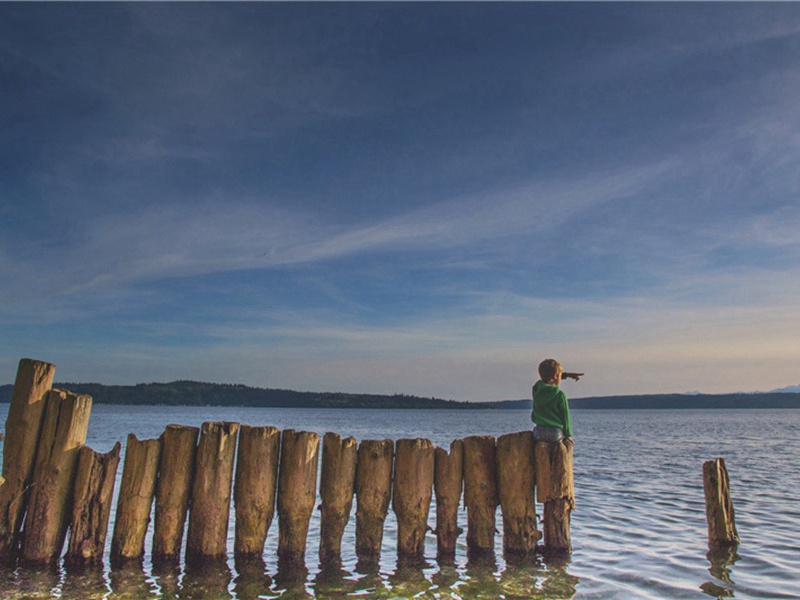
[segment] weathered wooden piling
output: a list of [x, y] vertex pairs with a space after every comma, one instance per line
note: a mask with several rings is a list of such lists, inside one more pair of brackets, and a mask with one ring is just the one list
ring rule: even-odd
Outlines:
[[196, 466], [193, 486], [186, 547], [186, 561], [192, 564], [223, 561], [227, 558], [227, 537], [236, 444], [239, 424], [234, 422], [206, 422], [202, 424], [196, 459]]
[[536, 512], [534, 490], [535, 483], [534, 452], [531, 431], [525, 431], [498, 436], [496, 444], [496, 457], [498, 490], [503, 522], [503, 545], [504, 553], [510, 555], [526, 555], [534, 552], [539, 536], [536, 524]]
[[69, 542], [64, 564], [69, 568], [80, 569], [102, 565], [117, 470], [120, 458], [121, 443], [117, 442], [111, 451], [105, 454], [99, 453], [86, 446], [80, 447], [74, 490]]
[[383, 440], [362, 440], [358, 447], [356, 473], [356, 499], [357, 503], [355, 536], [356, 540], [356, 553], [359, 559], [373, 560], [380, 555], [383, 533], [383, 529], [391, 497], [394, 444], [391, 439]]
[[535, 442], [535, 465], [537, 498], [543, 505], [543, 523], [544, 551], [551, 554], [562, 554], [571, 552], [570, 523], [570, 514], [574, 507], [573, 474], [572, 464], [573, 454], [573, 443], [570, 437], [557, 442]]
[[398, 439], [395, 445], [395, 459], [392, 504], [397, 519], [397, 552], [400, 561], [416, 563], [424, 560], [425, 537], [434, 481], [434, 444], [426, 439]]
[[29, 486], [31, 482], [47, 393], [51, 388], [56, 367], [49, 363], [23, 358], [19, 363], [6, 421], [3, 454], [3, 482], [0, 486], [0, 562], [9, 562], [15, 557], [19, 543], [19, 536], [29, 495]]
[[708, 529], [708, 546], [711, 551], [718, 551], [738, 545], [739, 539], [735, 523], [734, 509], [730, 493], [729, 477], [723, 457], [703, 462], [703, 478], [706, 514]]
[[261, 560], [266, 538], [274, 516], [280, 447], [280, 432], [277, 428], [268, 426], [253, 427], [242, 424], [239, 434], [239, 444], [234, 488], [235, 522], [235, 533], [234, 552], [237, 560]]
[[435, 448], [435, 469], [434, 486], [436, 502], [436, 516], [437, 558], [441, 561], [452, 562], [455, 558], [456, 545], [457, 537], [464, 531], [458, 525], [458, 509], [462, 494], [463, 480], [463, 441], [455, 440], [450, 445], [450, 452], [440, 447]]
[[494, 537], [496, 525], [496, 511], [498, 503], [496, 467], [496, 451], [495, 438], [491, 436], [471, 436], [464, 439], [464, 496], [467, 509], [467, 551], [469, 559], [479, 559], [494, 556]]
[[320, 502], [321, 520], [319, 555], [321, 565], [332, 566], [341, 562], [341, 543], [344, 530], [350, 517], [355, 489], [355, 481], [357, 450], [357, 443], [354, 437], [343, 438], [335, 433], [328, 432], [323, 437], [322, 460], [320, 483]]
[[304, 563], [309, 523], [316, 501], [316, 485], [319, 449], [319, 435], [312, 432], [300, 432], [287, 428], [282, 435], [277, 504], [279, 519], [278, 559], [285, 564], [297, 564]]
[[150, 515], [154, 497], [161, 451], [161, 438], [140, 440], [133, 434], [129, 434], [127, 440], [124, 465], [121, 480], [111, 546], [111, 564], [116, 568], [128, 563], [138, 563], [143, 560], [145, 537], [150, 519]]
[[47, 396], [32, 481], [32, 489], [23, 533], [22, 562], [29, 565], [45, 565], [57, 561], [63, 547], [70, 519], [73, 489], [79, 449], [85, 443], [92, 403], [91, 396], [74, 394], [60, 390], [51, 390]]
[[169, 424], [161, 437], [161, 454], [155, 496], [155, 508], [152, 558], [155, 563], [179, 562], [180, 558], [184, 532], [190, 502], [194, 476], [199, 431], [198, 427]]

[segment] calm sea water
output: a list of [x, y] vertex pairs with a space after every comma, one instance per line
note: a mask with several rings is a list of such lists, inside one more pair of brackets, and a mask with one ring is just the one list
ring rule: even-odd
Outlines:
[[[320, 571], [316, 561], [319, 533], [318, 512], [312, 518], [307, 551], [307, 571], [280, 572], [276, 565], [277, 522], [273, 522], [264, 555], [265, 565], [238, 570], [233, 562], [209, 572], [155, 571], [147, 558], [143, 568], [75, 575], [63, 572], [0, 571], [0, 597], [5, 598], [304, 598], [451, 598], [455, 599], [524, 598], [652, 598], [800, 598], [800, 470], [800, 410], [751, 411], [586, 411], [574, 410], [576, 508], [572, 520], [573, 554], [569, 560], [548, 563], [536, 557], [522, 564], [507, 564], [502, 557], [501, 531], [496, 538], [497, 560], [479, 564], [468, 563], [462, 535], [455, 566], [439, 566], [435, 560], [435, 536], [428, 534], [426, 567], [413, 569], [398, 567], [395, 560], [395, 524], [390, 510], [380, 564], [367, 569], [355, 563], [353, 517], [344, 535], [342, 569], [336, 572]], [[447, 448], [452, 440], [475, 434], [499, 435], [529, 428], [528, 411], [413, 411], [133, 407], [97, 405], [93, 410], [87, 444], [104, 453], [132, 432], [141, 438], [157, 437], [169, 423], [200, 425], [203, 421], [222, 420], [319, 432], [333, 431], [361, 439], [423, 437]], [[708, 556], [702, 480], [702, 462], [720, 456], [726, 458], [741, 544], [735, 554]], [[4, 423], [7, 405], [0, 405], [0, 418]], [[232, 550], [233, 525], [231, 521], [229, 544]]]

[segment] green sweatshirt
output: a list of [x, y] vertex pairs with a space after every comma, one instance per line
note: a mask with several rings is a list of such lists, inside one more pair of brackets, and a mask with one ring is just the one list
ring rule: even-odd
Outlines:
[[566, 395], [558, 386], [545, 383], [539, 379], [532, 388], [533, 404], [531, 419], [535, 424], [540, 425], [560, 427], [566, 437], [572, 437], [570, 413]]

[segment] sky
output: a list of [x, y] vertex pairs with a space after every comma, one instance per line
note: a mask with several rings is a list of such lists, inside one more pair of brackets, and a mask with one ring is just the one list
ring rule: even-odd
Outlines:
[[12, 383], [20, 357], [56, 363], [56, 381], [126, 384], [184, 379], [301, 390], [421, 395], [466, 401], [527, 398], [540, 361], [551, 356], [586, 377], [563, 385], [569, 397], [697, 391], [715, 393], [772, 389], [800, 384], [800, 3], [6, 3], [0, 3], [0, 382]]

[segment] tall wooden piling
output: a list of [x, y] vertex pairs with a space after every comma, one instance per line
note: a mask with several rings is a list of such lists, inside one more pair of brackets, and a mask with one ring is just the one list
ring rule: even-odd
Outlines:
[[416, 563], [424, 561], [425, 537], [434, 481], [434, 445], [428, 439], [398, 439], [395, 446], [395, 460], [392, 505], [396, 516], [398, 528], [397, 535], [397, 548], [399, 561]]
[[102, 564], [118, 464], [120, 459], [121, 445], [118, 441], [110, 452], [103, 454], [97, 452], [86, 446], [80, 447], [74, 490], [69, 542], [64, 564], [69, 568], [81, 569], [88, 567], [97, 567]]
[[277, 428], [268, 426], [254, 427], [242, 424], [240, 432], [234, 491], [235, 519], [235, 533], [234, 552], [237, 560], [261, 560], [266, 538], [274, 516], [280, 447], [280, 432]]
[[127, 563], [138, 563], [143, 560], [145, 539], [154, 497], [161, 451], [161, 438], [140, 440], [133, 434], [129, 434], [127, 440], [124, 465], [120, 485], [111, 548], [111, 562], [113, 567], [119, 567]]
[[730, 492], [729, 478], [723, 457], [703, 462], [703, 476], [705, 503], [708, 531], [708, 546], [711, 551], [717, 551], [736, 546], [739, 542], [738, 532], [736, 528], [734, 510]]
[[169, 424], [160, 438], [162, 447], [155, 496], [155, 510], [152, 558], [155, 563], [175, 563], [180, 561], [181, 549], [193, 484], [199, 431], [198, 427]]
[[7, 562], [14, 558], [18, 548], [20, 531], [27, 504], [46, 398], [47, 394], [51, 388], [55, 371], [55, 365], [30, 359], [22, 359], [19, 363], [6, 422], [3, 452], [3, 482], [0, 486], [0, 562]]
[[277, 503], [279, 518], [279, 532], [278, 559], [285, 564], [297, 564], [304, 563], [309, 524], [316, 500], [316, 484], [319, 449], [319, 435], [312, 432], [299, 432], [291, 429], [283, 430], [281, 449]]
[[536, 525], [536, 513], [534, 491], [535, 482], [534, 453], [531, 431], [503, 435], [497, 438], [496, 449], [497, 476], [499, 497], [503, 522], [503, 543], [504, 553], [511, 555], [526, 555], [534, 552], [539, 535]]
[[47, 396], [34, 469], [32, 489], [23, 534], [22, 560], [25, 565], [45, 565], [57, 561], [63, 547], [70, 519], [73, 489], [79, 449], [85, 442], [92, 403], [91, 396], [74, 394], [60, 390], [51, 390]]
[[380, 555], [384, 524], [391, 496], [394, 444], [391, 439], [383, 440], [362, 440], [358, 447], [356, 473], [356, 498], [357, 502], [356, 519], [356, 553], [359, 559], [373, 560]]
[[227, 538], [236, 443], [239, 424], [232, 422], [206, 422], [202, 425], [196, 459], [196, 465], [189, 519], [186, 553], [186, 561], [192, 564], [223, 561], [227, 558]]
[[496, 525], [496, 512], [498, 501], [496, 467], [496, 453], [495, 438], [491, 436], [471, 436], [464, 439], [464, 495], [468, 518], [467, 539], [467, 550], [469, 559], [479, 559], [494, 556], [494, 537]]
[[463, 441], [456, 440], [451, 443], [449, 455], [445, 449], [438, 447], [434, 451], [435, 461], [434, 487], [436, 500], [436, 517], [437, 557], [440, 561], [451, 562], [455, 559], [456, 544], [457, 538], [463, 531], [458, 525], [458, 509], [462, 494], [463, 480]]
[[570, 437], [557, 442], [536, 442], [535, 447], [535, 463], [537, 498], [543, 505], [543, 532], [545, 552], [553, 554], [563, 554], [571, 552], [570, 524], [571, 512], [574, 508], [573, 473], [573, 443]]
[[321, 522], [319, 556], [321, 564], [328, 566], [338, 565], [341, 561], [341, 543], [344, 530], [350, 517], [355, 489], [355, 481], [357, 450], [357, 443], [354, 437], [343, 438], [335, 433], [327, 432], [323, 438], [322, 463], [320, 483], [321, 513]]

